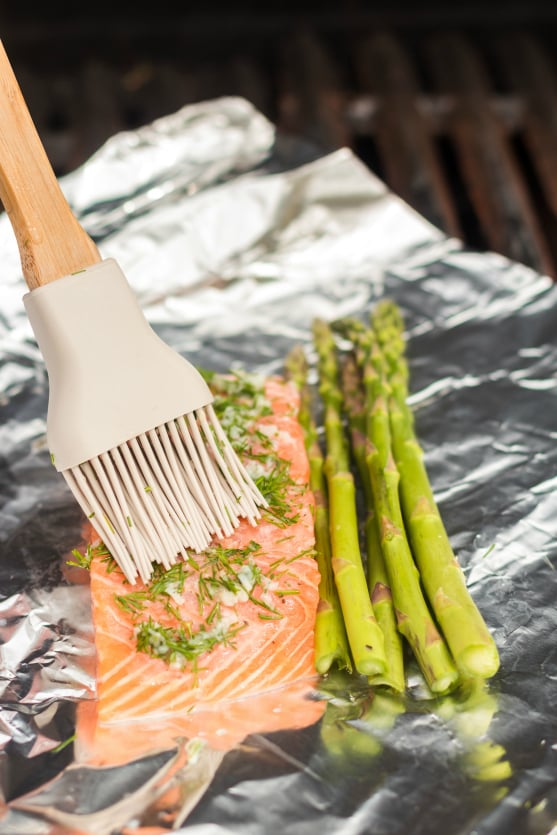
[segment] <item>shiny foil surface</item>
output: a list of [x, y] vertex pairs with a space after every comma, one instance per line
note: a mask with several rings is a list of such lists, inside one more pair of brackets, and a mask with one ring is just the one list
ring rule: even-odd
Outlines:
[[310, 324], [314, 317], [366, 316], [377, 299], [386, 294], [397, 300], [406, 320], [415, 422], [442, 515], [472, 592], [498, 644], [502, 668], [484, 689], [434, 700], [412, 668], [404, 699], [373, 692], [358, 678], [332, 674], [320, 681], [314, 695], [328, 705], [320, 723], [301, 730], [250, 736], [226, 755], [187, 742], [114, 768], [89, 768], [76, 761], [73, 737], [77, 704], [95, 698], [95, 653], [87, 578], [66, 564], [80, 542], [83, 518], [64, 482], [51, 465], [45, 439], [48, 380], [21, 301], [26, 290], [12, 229], [5, 215], [0, 218], [0, 748], [0, 832], [4, 835], [54, 835], [181, 831], [197, 835], [255, 835], [327, 833], [389, 835], [548, 835], [557, 822], [557, 289], [550, 279], [497, 255], [471, 252], [437, 230], [386, 189], [347, 148], [322, 157], [298, 141], [278, 138], [272, 125], [244, 99], [226, 98], [187, 107], [137, 131], [114, 136], [87, 163], [60, 183], [77, 215], [105, 256], [118, 260], [156, 332], [196, 365], [221, 371], [239, 367], [267, 374], [281, 371], [289, 348], [301, 341], [311, 354]]

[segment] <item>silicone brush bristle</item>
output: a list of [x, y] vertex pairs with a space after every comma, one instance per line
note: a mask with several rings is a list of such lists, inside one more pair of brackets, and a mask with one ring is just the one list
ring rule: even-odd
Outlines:
[[154, 561], [168, 568], [189, 551], [199, 552], [208, 546], [213, 537], [221, 538], [230, 534], [244, 517], [254, 525], [261, 514], [260, 509], [266, 502], [224, 433], [212, 406], [208, 405], [138, 436], [80, 465], [62, 472], [79, 504], [131, 584], [139, 577], [145, 581], [151, 576]]

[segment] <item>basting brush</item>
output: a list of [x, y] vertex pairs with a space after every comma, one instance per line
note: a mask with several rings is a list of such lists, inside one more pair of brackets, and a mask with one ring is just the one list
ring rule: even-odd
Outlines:
[[16, 235], [23, 275], [29, 290], [22, 300], [47, 369], [49, 385], [47, 440], [54, 466], [61, 472], [86, 516], [131, 583], [149, 578], [155, 561], [168, 568], [181, 556], [204, 549], [211, 540], [229, 535], [244, 517], [255, 525], [265, 501], [226, 436], [213, 408], [213, 395], [199, 371], [158, 336], [147, 321], [123, 273], [114, 259], [102, 259], [96, 245], [74, 216], [56, 178], [31, 117], [3, 45], [0, 40], [0, 197]]

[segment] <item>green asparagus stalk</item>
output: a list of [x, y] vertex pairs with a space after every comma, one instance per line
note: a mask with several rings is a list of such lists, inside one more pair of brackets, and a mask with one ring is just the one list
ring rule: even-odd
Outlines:
[[349, 426], [352, 451], [363, 489], [366, 509], [365, 530], [368, 587], [375, 615], [383, 633], [387, 667], [384, 674], [370, 677], [370, 683], [376, 685], [384, 685], [397, 692], [403, 692], [405, 688], [405, 678], [402, 639], [397, 627], [396, 616], [388, 577], [380, 542], [377, 516], [374, 510], [370, 479], [366, 459], [366, 417], [363, 390], [360, 376], [354, 356], [348, 353], [341, 367], [341, 385], [344, 404]]
[[319, 600], [315, 625], [315, 665], [318, 673], [326, 674], [334, 664], [340, 669], [352, 670], [352, 665], [341, 608], [335, 585], [331, 561], [327, 488], [324, 472], [324, 459], [318, 439], [317, 429], [312, 413], [307, 375], [308, 371], [308, 363], [303, 347], [297, 344], [290, 351], [285, 364], [288, 376], [297, 388], [300, 395], [299, 421], [304, 434], [304, 440], [310, 467], [310, 486], [315, 498], [314, 521], [316, 556], [320, 574], [319, 591]]
[[403, 323], [397, 305], [385, 299], [376, 309], [372, 318], [373, 327], [387, 357], [392, 395], [389, 402], [390, 421], [394, 455], [400, 475], [400, 490], [403, 512], [413, 553], [417, 563], [428, 599], [462, 676], [488, 678], [495, 674], [499, 666], [499, 654], [494, 640], [466, 585], [465, 577], [450, 543], [439, 509], [434, 498], [421, 447], [416, 436], [412, 411], [408, 405], [408, 367], [405, 350]]
[[324, 470], [328, 488], [330, 533], [333, 570], [350, 648], [356, 669], [361, 675], [370, 676], [384, 673], [386, 666], [383, 635], [375, 616], [369, 594], [360, 550], [354, 479], [350, 469], [349, 447], [344, 428], [342, 408], [342, 394], [339, 387], [339, 374], [334, 337], [330, 326], [322, 320], [316, 318], [312, 325], [313, 340], [318, 355], [319, 389], [325, 409], [325, 465]]
[[382, 366], [382, 355], [370, 329], [353, 335], [357, 350], [358, 361], [363, 377], [366, 394], [367, 430], [368, 445], [366, 459], [374, 502], [379, 522], [380, 539], [396, 611], [399, 630], [411, 646], [427, 684], [434, 693], [448, 692], [458, 680], [458, 674], [445, 642], [432, 617], [422, 592], [419, 573], [413, 558], [402, 517], [399, 495], [400, 476], [392, 455], [390, 425], [388, 409], [389, 394]]

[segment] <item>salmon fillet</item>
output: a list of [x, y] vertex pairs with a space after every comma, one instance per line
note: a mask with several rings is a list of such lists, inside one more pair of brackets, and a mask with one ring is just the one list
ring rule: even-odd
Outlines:
[[[258, 396], [250, 390], [233, 405], [232, 422], [244, 409], [244, 425], [249, 427], [244, 455], [249, 467], [262, 477], [262, 492], [268, 491], [270, 505], [256, 527], [243, 520], [233, 534], [211, 545], [204, 553], [191, 555], [168, 571], [160, 569], [149, 583], [128, 584], [115, 562], [98, 552], [89, 564], [97, 663], [97, 700], [79, 704], [76, 752], [79, 760], [107, 765], [133, 759], [154, 748], [173, 746], [178, 739], [202, 738], [218, 749], [230, 749], [250, 733], [308, 726], [319, 719], [324, 707], [310, 695], [316, 676], [314, 664], [314, 628], [318, 599], [319, 574], [314, 554], [313, 496], [308, 486], [309, 468], [302, 430], [297, 419], [299, 396], [294, 386], [278, 378], [268, 378]], [[222, 413], [221, 421], [235, 439], [239, 433]]]

